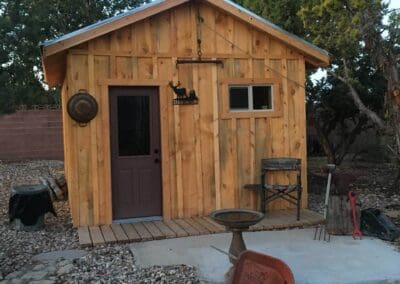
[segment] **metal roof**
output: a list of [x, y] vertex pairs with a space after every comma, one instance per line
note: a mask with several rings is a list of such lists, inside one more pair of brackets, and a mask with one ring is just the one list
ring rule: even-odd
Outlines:
[[67, 39], [72, 38], [78, 35], [92, 30], [107, 24], [119, 19], [123, 18], [129, 15], [132, 15], [140, 11], [144, 10], [148, 8], [156, 5], [160, 3], [168, 1], [169, 0], [157, 0], [146, 4], [144, 4], [138, 7], [119, 14], [115, 16], [97, 22], [93, 24], [89, 25], [77, 30], [59, 37], [40, 43], [41, 48], [42, 47], [46, 47], [62, 41]]
[[[75, 31], [54, 39], [46, 41], [40, 44], [41, 47], [47, 47], [62, 41], [76, 36], [85, 32], [87, 32], [127, 16], [132, 15], [138, 12], [159, 4], [169, 0], [158, 0], [142, 5], [138, 7], [127, 11], [110, 18], [106, 19], [82, 28]], [[289, 36], [318, 51], [328, 56], [330, 55], [329, 52], [283, 29], [269, 21], [263, 18], [239, 5], [229, 0], [222, 0], [226, 3], [230, 5], [256, 19], [260, 21], [274, 29]]]
[[246, 13], [251, 16], [268, 25], [272, 28], [285, 34], [297, 40], [308, 46], [321, 52], [329, 56], [330, 56], [329, 52], [311, 43], [296, 35], [285, 30], [271, 22], [264, 18], [259, 16], [258, 15], [243, 7], [229, 0], [222, 0], [225, 2], [231, 5], [245, 13]]

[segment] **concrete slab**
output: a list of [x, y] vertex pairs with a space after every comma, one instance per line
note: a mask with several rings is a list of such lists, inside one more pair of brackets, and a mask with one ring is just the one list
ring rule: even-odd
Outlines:
[[56, 261], [60, 259], [71, 260], [77, 259], [87, 255], [88, 253], [87, 251], [81, 250], [74, 249], [70, 250], [63, 250], [47, 252], [38, 254], [33, 257], [33, 260], [41, 262], [52, 262]]
[[[302, 230], [270, 231], [245, 233], [244, 238], [248, 248], [257, 251], [279, 258], [287, 263], [294, 273], [296, 283], [361, 283], [400, 283], [400, 253], [393, 247], [379, 239], [365, 238], [361, 240], [354, 240], [349, 236], [333, 236], [330, 243], [312, 240], [314, 229], [300, 229]], [[184, 264], [192, 265], [198, 268], [200, 278], [207, 283], [224, 283], [224, 274], [230, 266], [227, 256], [210, 247], [211, 244], [228, 252], [231, 237], [230, 233], [219, 234], [137, 243], [129, 245], [137, 260], [138, 265], [142, 266]]]

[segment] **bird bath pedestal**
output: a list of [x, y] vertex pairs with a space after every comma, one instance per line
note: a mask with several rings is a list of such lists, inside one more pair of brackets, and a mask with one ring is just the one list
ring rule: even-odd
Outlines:
[[[264, 214], [256, 211], [244, 209], [223, 209], [211, 212], [210, 216], [214, 221], [226, 227], [228, 231], [231, 231], [233, 235], [231, 244], [229, 250], [230, 255], [229, 257], [230, 261], [234, 266], [236, 263], [236, 261], [242, 251], [246, 250], [246, 246], [243, 239], [242, 232], [248, 230], [250, 226], [255, 225], [264, 218]], [[231, 257], [233, 256], [237, 258]]]

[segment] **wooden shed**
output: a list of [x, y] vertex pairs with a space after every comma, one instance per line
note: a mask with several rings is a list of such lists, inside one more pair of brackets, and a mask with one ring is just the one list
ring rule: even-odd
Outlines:
[[[329, 65], [328, 53], [227, 0], [167, 0], [156, 1], [50, 41], [44, 43], [41, 47], [46, 80], [51, 87], [61, 83], [65, 153], [65, 171], [69, 189], [69, 199], [74, 226], [108, 224], [123, 219], [153, 217], [160, 217], [164, 219], [203, 216], [218, 208], [257, 208], [258, 196], [242, 187], [246, 184], [259, 182], [260, 160], [267, 157], [296, 157], [302, 160], [303, 207], [307, 206], [306, 158], [305, 69]], [[98, 113], [89, 123], [83, 124], [72, 119], [67, 110], [67, 104], [73, 95], [83, 91], [94, 97], [98, 105]], [[277, 209], [291, 207], [285, 200], [276, 200], [270, 207]], [[183, 89], [176, 90], [182, 97], [177, 97], [170, 85], [170, 81], [186, 90], [187, 97], [182, 95]], [[277, 173], [273, 178], [277, 180], [291, 178]]]

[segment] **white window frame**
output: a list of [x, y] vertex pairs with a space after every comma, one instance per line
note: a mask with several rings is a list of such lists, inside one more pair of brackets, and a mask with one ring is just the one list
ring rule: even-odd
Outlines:
[[[229, 112], [234, 112], [232, 113], [241, 112], [269, 112], [274, 111], [274, 86], [271, 84], [241, 84], [239, 85], [231, 84], [229, 85], [228, 86], [228, 106]], [[253, 89], [254, 85], [256, 87], [262, 86], [260, 87], [270, 87], [271, 91], [270, 93], [271, 97], [271, 108], [267, 109], [254, 109], [253, 100]], [[247, 94], [248, 96], [248, 109], [245, 108], [241, 109], [231, 109], [230, 104], [230, 99], [231, 97], [230, 92], [231, 88], [247, 88], [248, 92]]]

